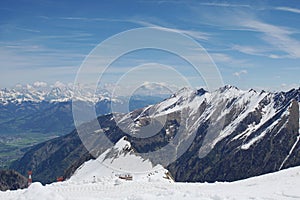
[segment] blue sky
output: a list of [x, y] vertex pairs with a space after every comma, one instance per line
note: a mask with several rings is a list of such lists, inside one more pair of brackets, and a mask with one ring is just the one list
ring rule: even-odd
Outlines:
[[[234, 85], [243, 89], [286, 90], [290, 88], [300, 86], [300, 5], [295, 1], [173, 1], [100, 1], [92, 0], [88, 1], [20, 0], [2, 0], [0, 4], [0, 64], [1, 68], [0, 87], [10, 87], [18, 83], [32, 83], [36, 81], [43, 81], [51, 83], [58, 81], [66, 83], [73, 82], [80, 66], [87, 55], [102, 41], [118, 33], [132, 29], [151, 26], [180, 32], [191, 37], [204, 47], [217, 65], [225, 84]], [[108, 83], [113, 83], [124, 73], [124, 69], [147, 63], [162, 63], [184, 71], [188, 71], [188, 64], [171, 55], [157, 51], [145, 50], [145, 51], [133, 53], [117, 60], [114, 65], [115, 69], [106, 74]], [[192, 73], [184, 74], [192, 79]]]

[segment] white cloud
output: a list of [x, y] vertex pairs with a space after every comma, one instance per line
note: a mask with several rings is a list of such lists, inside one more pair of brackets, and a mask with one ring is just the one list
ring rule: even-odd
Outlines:
[[232, 48], [234, 50], [241, 52], [245, 54], [254, 55], [262, 55], [261, 52], [262, 52], [261, 48], [249, 46], [233, 45]]
[[240, 7], [247, 8], [253, 8], [249, 5], [243, 4], [238, 4], [222, 3], [201, 3], [199, 4], [205, 6], [209, 6], [224, 7], [233, 7], [242, 8]]
[[229, 56], [225, 54], [221, 53], [210, 53], [209, 55], [211, 56], [214, 61], [224, 63], [232, 63], [236, 61]]
[[290, 56], [288, 55], [278, 55], [273, 53], [271, 53], [277, 49], [273, 48], [269, 48], [264, 46], [247, 46], [237, 45], [233, 45], [232, 48], [232, 50], [235, 50], [245, 54], [251, 55], [260, 56], [268, 57], [274, 59], [287, 58]]
[[[250, 11], [246, 11], [243, 9], [237, 9], [235, 10], [225, 11], [221, 12], [217, 11], [213, 14], [197, 14], [196, 16], [200, 17], [205, 19], [205, 22], [199, 22], [194, 20], [193, 22], [198, 24], [202, 24], [209, 25], [213, 27], [217, 27], [221, 30], [242, 31], [248, 32], [246, 34], [259, 33], [254, 36], [258, 36], [260, 40], [256, 40], [258, 42], [262, 41], [266, 42], [267, 52], [262, 51], [259, 47], [257, 49], [255, 43], [253, 48], [238, 46], [240, 50], [247, 54], [265, 56], [271, 58], [300, 58], [300, 41], [293, 37], [294, 34], [298, 34], [299, 32], [289, 27], [280, 26], [264, 22], [256, 17], [254, 12]], [[217, 3], [208, 3], [208, 5], [221, 6], [226, 7], [235, 6], [230, 4], [224, 3], [219, 4]], [[200, 9], [192, 8], [190, 9], [195, 13]], [[298, 10], [293, 10], [294, 12], [298, 12]], [[224, 38], [218, 38], [222, 41]], [[268, 9], [274, 9], [273, 7]]]
[[129, 19], [125, 19], [111, 18], [90, 18], [82, 17], [70, 16], [68, 17], [59, 17], [59, 19], [66, 20], [72, 20], [88, 22], [95, 22], [99, 21], [99, 22], [103, 21], [108, 22], [120, 22], [135, 23], [134, 20]]
[[246, 70], [243, 70], [233, 73], [233, 75], [239, 78], [241, 77], [241, 75], [245, 74], [243, 75], [248, 74], [248, 71]]
[[290, 12], [300, 14], [300, 9], [293, 8], [287, 7], [276, 7], [275, 10], [278, 10]]
[[207, 40], [209, 39], [209, 34], [207, 33], [202, 32], [198, 31], [185, 30], [179, 29], [171, 29], [185, 34], [186, 34], [196, 39]]
[[161, 30], [170, 31], [184, 34], [188, 35], [193, 38], [196, 39], [204, 40], [208, 40], [210, 34], [201, 31], [187, 30], [181, 29], [169, 28], [157, 25], [149, 22], [138, 20], [132, 20], [132, 22], [133, 22], [140, 25], [147, 27], [152, 27]]
[[36, 33], [40, 33], [40, 31], [35, 29], [24, 28], [20, 27], [14, 27], [17, 29], [23, 31]]
[[290, 56], [282, 56], [274, 54], [270, 54], [269, 57], [274, 59], [287, 58]]
[[[248, 20], [241, 20], [239, 25], [245, 27], [250, 28], [255, 31], [262, 33], [261, 39], [273, 46], [276, 50], [282, 51], [286, 53], [288, 55], [281, 56], [273, 54], [269, 55], [268, 56], [268, 57], [275, 58], [283, 57], [296, 58], [300, 58], [300, 42], [297, 40], [291, 37], [291, 36], [294, 32], [289, 29], [285, 27], [276, 26], [271, 24], [266, 23], [256, 20], [246, 19]], [[250, 54], [260, 53], [258, 48], [255, 50], [248, 48], [249, 49], [244, 48], [243, 51]]]

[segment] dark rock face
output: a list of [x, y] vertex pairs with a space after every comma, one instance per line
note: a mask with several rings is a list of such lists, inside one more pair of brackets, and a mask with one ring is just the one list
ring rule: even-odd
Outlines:
[[33, 172], [33, 181], [38, 181], [44, 183], [49, 183], [57, 180], [56, 178], [64, 175], [66, 169], [74, 162], [80, 159], [80, 158], [88, 153], [82, 144], [80, 139], [75, 131], [65, 136], [59, 137], [43, 143], [37, 145], [33, 147], [19, 160], [15, 162], [10, 167], [25, 175], [29, 169]]
[[23, 176], [17, 172], [12, 170], [0, 170], [0, 190], [3, 191], [10, 190], [14, 190], [27, 187], [27, 179]]
[[[85, 161], [92, 158], [96, 151], [98, 156], [104, 150], [101, 137], [107, 137], [114, 143], [126, 135], [136, 152], [143, 153], [152, 152], [167, 146], [176, 136], [183, 134], [173, 146], [174, 156], [178, 153], [176, 149], [180, 148], [182, 143], [188, 140], [188, 135], [193, 135], [194, 137], [185, 152], [175, 161], [165, 166], [171, 173], [176, 181], [201, 182], [206, 181], [210, 182], [219, 181], [233, 181], [276, 171], [293, 166], [300, 166], [299, 117], [299, 90], [292, 90], [288, 92], [273, 93], [259, 92], [252, 90], [245, 92], [233, 87], [226, 86], [211, 94], [203, 90], [193, 91], [183, 90], [160, 103], [143, 109], [136, 110], [128, 114], [119, 114], [116, 118], [112, 114], [99, 117], [98, 121], [103, 131], [95, 135], [96, 128], [91, 122], [82, 126], [95, 147], [91, 152], [87, 152], [75, 130], [67, 136], [54, 139], [34, 147], [20, 160], [14, 163], [13, 168], [24, 174], [30, 168], [35, 175], [36, 179], [45, 183], [53, 181], [56, 177], [64, 174], [68, 177]], [[161, 116], [165, 116], [166, 120], [159, 131], [147, 139], [138, 137], [145, 127], [150, 124], [160, 123]], [[164, 152], [151, 159], [153, 163], [173, 155], [166, 155], [171, 152]], [[125, 134], [117, 125], [116, 121], [127, 129]], [[183, 126], [183, 132], [180, 131]]]
[[[281, 104], [281, 109], [271, 118], [254, 131], [246, 138], [239, 139], [233, 139], [238, 135], [245, 130], [248, 125], [253, 123], [257, 124], [261, 117], [260, 111], [256, 110], [252, 112], [240, 122], [239, 126], [228, 136], [216, 144], [213, 150], [204, 158], [198, 158], [198, 152], [201, 147], [203, 140], [197, 141], [196, 139], [190, 149], [180, 158], [175, 162], [171, 164], [168, 168], [171, 172], [177, 181], [184, 181], [201, 182], [206, 181], [210, 182], [219, 181], [233, 181], [272, 172], [292, 166], [296, 166], [300, 165], [299, 148], [299, 143], [297, 137], [299, 137], [299, 104], [292, 96], [289, 101], [285, 101], [286, 105]], [[263, 133], [266, 132], [262, 139], [258, 140], [252, 144], [249, 148], [245, 148], [244, 144], [246, 144]], [[201, 138], [201, 135], [206, 134], [206, 130], [199, 127], [197, 134], [197, 138]], [[290, 114], [284, 115], [285, 110]]]

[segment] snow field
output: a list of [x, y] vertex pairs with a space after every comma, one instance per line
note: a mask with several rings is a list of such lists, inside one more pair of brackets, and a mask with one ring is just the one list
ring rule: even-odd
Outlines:
[[230, 183], [177, 183], [155, 182], [139, 182], [119, 180], [118, 179], [105, 182], [99, 182], [93, 183], [89, 182], [85, 183], [67, 182], [56, 183], [49, 185], [43, 186], [39, 183], [34, 183], [27, 189], [12, 191], [0, 192], [0, 199], [11, 200], [65, 200], [94, 200], [99, 199], [110, 200], [114, 199], [129, 200], [149, 200], [153, 199], [164, 200], [176, 199], [207, 200], [244, 200], [248, 199], [257, 200], [267, 199], [290, 200], [300, 199], [300, 167], [296, 167], [274, 173], [234, 182]]

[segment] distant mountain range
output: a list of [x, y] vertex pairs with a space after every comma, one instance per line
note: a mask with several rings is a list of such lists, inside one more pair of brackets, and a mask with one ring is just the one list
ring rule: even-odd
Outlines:
[[[143, 88], [143, 92], [136, 91], [132, 97], [117, 96], [113, 98], [108, 90], [102, 89], [98, 89], [94, 95], [90, 87], [79, 86], [74, 87], [58, 83], [54, 85], [50, 85], [43, 82], [37, 82], [32, 85], [19, 85], [10, 89], [0, 89], [0, 168], [6, 168], [10, 165], [11, 161], [18, 159], [26, 152], [28, 147], [51, 138], [67, 134], [71, 132], [75, 128], [72, 110], [73, 101], [77, 105], [84, 105], [90, 107], [94, 107], [98, 116], [110, 113], [112, 104], [123, 112], [131, 111], [148, 105], [157, 103], [167, 97], [160, 85], [156, 85], [156, 92], [153, 96], [150, 91], [155, 88]], [[79, 112], [85, 112], [85, 107], [82, 108], [79, 106]], [[129, 106], [124, 103], [129, 101]], [[87, 117], [84, 121], [90, 121]]]
[[[293, 166], [300, 166], [299, 115], [300, 89], [294, 89], [287, 92], [280, 92], [274, 93], [252, 90], [244, 91], [232, 86], [225, 86], [213, 92], [208, 92], [202, 89], [196, 90], [184, 88], [162, 102], [123, 114], [110, 114], [101, 116], [95, 121], [82, 125], [79, 130], [86, 133], [87, 144], [92, 144], [89, 152], [86, 148], [75, 130], [69, 134], [34, 146], [20, 159], [10, 167], [24, 174], [29, 170], [33, 170], [36, 180], [46, 183], [53, 181], [56, 177], [64, 175], [67, 177], [86, 161], [103, 153], [105, 149], [104, 139], [108, 138], [114, 143], [126, 135], [134, 149], [146, 159], [148, 155], [168, 146], [168, 151], [162, 151], [153, 157], [148, 157], [154, 164], [161, 164], [168, 169], [176, 181], [200, 182], [233, 181], [276, 171]], [[149, 124], [163, 125], [154, 136], [146, 138], [139, 138]], [[95, 122], [100, 123], [102, 130], [95, 126]], [[162, 117], [166, 120], [163, 124], [159, 124]], [[167, 161], [174, 159], [171, 163]]]
[[[13, 134], [36, 133], [62, 135], [72, 131], [75, 128], [72, 113], [72, 101], [81, 101], [87, 103], [96, 108], [97, 115], [107, 114], [111, 112], [111, 104], [123, 105], [126, 100], [127, 102], [129, 97], [120, 96], [112, 99], [110, 92], [104, 89], [98, 89], [94, 95], [93, 91], [87, 87], [72, 87], [64, 85], [50, 86], [38, 84], [30, 85], [28, 84], [24, 86], [20, 85], [12, 89], [0, 89], [0, 134]], [[166, 97], [165, 95], [149, 96], [136, 94], [130, 98], [129, 104], [129, 110], [132, 110], [156, 103]], [[80, 93], [80, 98], [75, 95], [75, 92]]]

